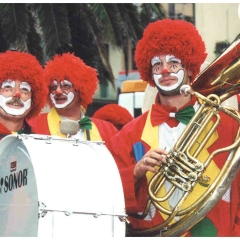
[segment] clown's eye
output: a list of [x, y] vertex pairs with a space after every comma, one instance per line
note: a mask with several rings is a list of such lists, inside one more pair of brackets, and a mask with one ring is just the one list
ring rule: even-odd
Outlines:
[[20, 85], [20, 89], [24, 92], [26, 93], [30, 93], [31, 91], [31, 86], [26, 82], [22, 82]]
[[25, 93], [29, 93], [30, 92], [28, 88], [21, 88], [21, 91]]
[[63, 80], [60, 84], [61, 89], [64, 91], [69, 91], [73, 86], [73, 85], [70, 81], [66, 80]]
[[1, 88], [8, 89], [12, 89], [12, 86], [8, 85], [6, 85], [3, 87]]
[[175, 60], [171, 61], [171, 63], [176, 64], [180, 62], [176, 61], [173, 61]]
[[15, 82], [13, 81], [4, 81], [1, 86], [1, 88], [9, 89], [13, 89], [11, 88], [15, 87]]
[[68, 84], [63, 84], [62, 86], [61, 84], [61, 89], [64, 91], [71, 90], [69, 89], [74, 86], [71, 84], [72, 85]]
[[162, 63], [160, 62], [158, 62], [154, 64], [153, 67], [162, 65]]
[[59, 85], [55, 85], [53, 84], [49, 86], [50, 91], [56, 91], [56, 90], [58, 86]]
[[181, 60], [177, 58], [170, 58], [169, 61], [170, 63], [175, 64], [180, 64], [181, 62]]

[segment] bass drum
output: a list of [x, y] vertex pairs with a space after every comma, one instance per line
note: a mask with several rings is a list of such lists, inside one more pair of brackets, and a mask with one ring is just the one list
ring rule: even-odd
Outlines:
[[0, 236], [5, 237], [91, 237], [125, 237], [125, 205], [121, 179], [115, 161], [103, 142], [98, 142], [80, 141], [69, 139], [55, 138], [50, 136], [36, 135], [24, 135], [20, 136], [10, 135], [0, 140]]

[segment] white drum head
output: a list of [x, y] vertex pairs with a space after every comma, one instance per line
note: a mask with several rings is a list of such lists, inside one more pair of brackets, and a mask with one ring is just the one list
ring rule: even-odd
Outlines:
[[18, 140], [15, 136], [10, 135], [0, 140], [0, 237], [19, 237], [38, 236], [38, 194], [34, 171], [27, 149], [22, 142]]
[[[1, 181], [1, 192], [0, 197], [4, 196], [4, 201], [1, 202], [0, 222], [5, 224], [0, 224], [0, 230], [1, 236], [28, 236], [51, 237], [125, 237], [125, 222], [120, 220], [118, 216], [123, 217], [125, 214], [125, 204], [121, 180], [116, 164], [112, 156], [103, 143], [97, 143], [85, 141], [77, 142], [71, 140], [51, 137], [40, 135], [25, 135], [21, 140], [14, 136], [7, 137], [0, 141], [0, 159], [1, 167], [0, 171]], [[9, 185], [9, 179], [13, 179], [12, 174], [19, 176], [19, 180], [15, 182], [11, 180]]]

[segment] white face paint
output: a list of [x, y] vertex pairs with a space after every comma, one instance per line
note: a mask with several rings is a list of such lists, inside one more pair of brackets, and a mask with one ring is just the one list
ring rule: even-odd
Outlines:
[[182, 84], [184, 77], [184, 72], [183, 70], [179, 70], [175, 75], [175, 73], [171, 73], [170, 76], [173, 76], [177, 78], [178, 79], [176, 83], [170, 86], [161, 86], [158, 80], [158, 79], [162, 77], [162, 76], [160, 73], [159, 75], [155, 74], [154, 76], [154, 80], [157, 86], [164, 91], [171, 91], [177, 88]]
[[[16, 81], [9, 79], [3, 82], [2, 83], [1, 88], [4, 88], [10, 90], [13, 90], [11, 89], [16, 87]], [[19, 87], [21, 91], [22, 92], [26, 93], [31, 92], [31, 86], [26, 82], [20, 82], [20, 86]]]
[[[31, 86], [26, 82], [20, 82], [19, 80], [15, 80], [7, 79], [9, 80], [4, 81], [1, 86], [0, 99], [0, 107], [7, 113], [11, 115], [18, 116], [20, 116], [24, 114], [31, 106]], [[18, 91], [18, 95], [17, 96], [16, 91]]]
[[[71, 104], [75, 97], [74, 88], [73, 90], [73, 85], [70, 81], [66, 80], [61, 81], [59, 85], [57, 80], [53, 80], [50, 87], [50, 99], [51, 99], [54, 106], [59, 109], [64, 108], [70, 104]], [[60, 86], [61, 92], [59, 92], [57, 93], [58, 86]], [[60, 100], [62, 101], [62, 103], [58, 103], [56, 102]]]
[[31, 99], [29, 99], [25, 102], [23, 102], [20, 98], [19, 101], [21, 101], [22, 107], [20, 108], [12, 108], [7, 105], [7, 101], [8, 102], [12, 100], [12, 97], [5, 98], [3, 95], [0, 95], [0, 105], [4, 111], [11, 115], [18, 116], [23, 115], [31, 106]]
[[66, 102], [65, 102], [61, 104], [57, 104], [55, 99], [55, 95], [57, 94], [54, 94], [50, 93], [50, 97], [52, 101], [52, 102], [56, 108], [63, 108], [70, 104], [74, 99], [75, 98], [75, 94], [72, 92], [67, 93], [69, 94], [62, 93], [62, 96], [63, 94], [66, 98]]
[[[153, 78], [156, 85], [158, 87], [162, 90], [168, 92], [166, 91], [171, 91], [176, 89], [182, 84], [185, 77], [185, 74], [184, 69], [181, 63], [181, 60], [172, 55], [165, 55], [167, 56], [163, 57], [155, 56], [151, 61]], [[161, 84], [161, 79], [164, 79], [163, 72], [167, 72], [168, 76], [165, 78], [172, 79], [170, 78], [178, 80], [174, 83], [175, 84], [165, 86]]]

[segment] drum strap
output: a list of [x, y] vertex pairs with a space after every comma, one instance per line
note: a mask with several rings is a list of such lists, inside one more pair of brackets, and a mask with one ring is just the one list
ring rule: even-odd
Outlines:
[[89, 141], [91, 140], [90, 133], [89, 129], [86, 129], [86, 134], [88, 142]]

